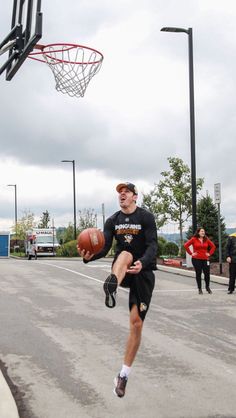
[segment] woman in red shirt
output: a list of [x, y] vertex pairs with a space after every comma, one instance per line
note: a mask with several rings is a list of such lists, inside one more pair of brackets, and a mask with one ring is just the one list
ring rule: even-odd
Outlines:
[[[204, 228], [198, 228], [194, 236], [184, 244], [185, 249], [192, 257], [192, 263], [194, 267], [196, 274], [196, 278], [199, 294], [203, 294], [202, 289], [201, 276], [203, 270], [206, 290], [210, 295], [212, 292], [210, 288], [210, 265], [209, 258], [215, 251], [216, 247], [212, 241], [206, 236]], [[192, 251], [189, 249], [192, 245]]]

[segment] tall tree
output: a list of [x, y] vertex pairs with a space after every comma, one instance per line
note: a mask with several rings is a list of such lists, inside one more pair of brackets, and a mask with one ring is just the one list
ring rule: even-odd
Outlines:
[[[31, 212], [26, 210], [23, 212], [23, 216], [18, 220], [17, 225], [17, 239], [22, 240], [26, 239], [26, 235], [27, 231], [35, 227], [36, 224], [34, 218], [34, 214]], [[14, 225], [12, 228], [13, 232], [15, 233], [16, 226]]]
[[41, 215], [40, 221], [38, 225], [38, 228], [49, 228], [50, 216], [48, 211], [47, 209], [44, 213], [43, 211], [42, 217]]
[[61, 237], [59, 238], [62, 239], [64, 243], [66, 243], [70, 241], [74, 240], [74, 225], [70, 223], [69, 224], [67, 228], [66, 227]]
[[78, 228], [79, 231], [81, 231], [87, 228], [96, 227], [97, 225], [97, 215], [94, 210], [95, 209], [87, 208], [84, 209], [79, 211]]
[[158, 230], [166, 223], [168, 219], [167, 215], [163, 212], [162, 208], [162, 204], [159, 199], [158, 191], [155, 189], [150, 192], [151, 193], [143, 194], [143, 196], [142, 207], [149, 210], [154, 216], [156, 224], [157, 230]]
[[[170, 220], [178, 223], [178, 227], [180, 232], [180, 247], [183, 243], [183, 230], [184, 224], [192, 214], [191, 181], [191, 176], [189, 167], [184, 163], [182, 159], [175, 157], [169, 157], [168, 159], [170, 170], [161, 172], [162, 180], [157, 184], [155, 186], [151, 193], [150, 199], [151, 199], [153, 206], [159, 212], [159, 216], [166, 222]], [[196, 185], [197, 191], [201, 190], [203, 183], [203, 179], [199, 177], [196, 181]], [[157, 212], [156, 216], [158, 216]]]

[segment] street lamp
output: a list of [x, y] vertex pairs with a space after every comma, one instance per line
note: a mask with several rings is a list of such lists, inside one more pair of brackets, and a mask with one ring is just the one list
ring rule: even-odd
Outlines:
[[174, 27], [165, 27], [160, 30], [166, 32], [172, 32], [185, 33], [188, 35], [189, 69], [189, 88], [190, 110], [190, 128], [191, 150], [191, 175], [192, 197], [192, 233], [195, 233], [197, 226], [197, 198], [196, 175], [196, 168], [195, 145], [195, 127], [194, 104], [194, 85], [193, 62], [193, 45], [192, 28], [187, 29]]
[[66, 162], [72, 163], [73, 167], [73, 194], [74, 210], [74, 238], [76, 241], [77, 236], [76, 229], [76, 202], [75, 185], [75, 160], [62, 160], [61, 162]]
[[15, 184], [9, 184], [6, 186], [10, 187], [14, 187], [15, 189], [15, 228], [16, 242], [17, 240], [17, 185]]
[[105, 205], [106, 204], [102, 203], [102, 216], [103, 224], [103, 228], [104, 230], [105, 220]]

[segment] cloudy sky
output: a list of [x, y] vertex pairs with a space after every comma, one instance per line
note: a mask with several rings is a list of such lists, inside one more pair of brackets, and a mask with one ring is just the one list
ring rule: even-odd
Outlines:
[[[228, 227], [236, 227], [236, 179], [235, 175], [236, 133], [236, 1], [232, 0], [110, 0], [60, 0], [50, 1], [42, 0], [43, 22], [42, 44], [59, 42], [78, 43], [95, 48], [104, 54], [104, 60], [101, 70], [90, 82], [84, 98], [72, 98], [56, 91], [51, 70], [44, 64], [27, 60], [10, 82], [5, 80], [5, 74], [0, 77], [0, 230], [10, 229], [14, 222], [14, 188], [6, 185], [17, 184], [18, 219], [26, 211], [31, 210], [38, 219], [47, 208], [56, 226], [67, 226], [73, 219], [72, 163], [61, 163], [62, 159], [76, 160], [76, 189], [77, 209], [94, 208], [100, 217], [103, 202], [107, 216], [118, 209], [115, 187], [118, 182], [128, 180], [136, 184], [140, 192], [149, 192], [160, 179], [160, 173], [168, 168], [167, 157], [177, 156], [190, 166], [189, 101], [188, 66], [188, 36], [183, 33], [164, 33], [159, 30], [164, 26], [193, 27], [196, 142], [196, 162], [197, 176], [205, 179], [203, 194], [207, 192], [214, 198], [214, 183], [222, 183], [222, 201], [221, 210]], [[1, 5], [0, 24], [0, 40], [9, 32], [11, 17], [11, 7], [8, 1]], [[0, 65], [7, 56], [1, 55]]]

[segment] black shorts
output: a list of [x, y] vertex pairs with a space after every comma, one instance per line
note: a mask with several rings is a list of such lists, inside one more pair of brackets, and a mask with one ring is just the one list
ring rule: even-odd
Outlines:
[[120, 286], [130, 289], [129, 296], [129, 306], [130, 312], [133, 305], [137, 306], [140, 318], [144, 321], [146, 315], [151, 301], [153, 291], [155, 284], [155, 276], [152, 270], [143, 270], [139, 273], [135, 275], [127, 273]]

